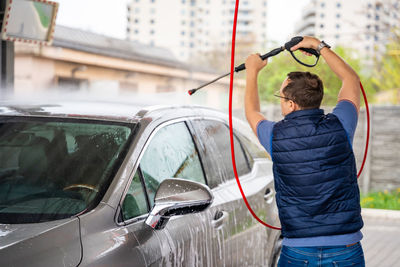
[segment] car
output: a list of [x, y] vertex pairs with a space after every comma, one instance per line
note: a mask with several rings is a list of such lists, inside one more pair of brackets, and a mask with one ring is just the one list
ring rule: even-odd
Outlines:
[[[138, 103], [115, 103], [108, 101], [59, 101], [48, 104], [2, 103], [0, 107], [0, 266], [274, 266], [278, 257], [281, 237], [280, 232], [265, 227], [255, 220], [246, 207], [235, 180], [231, 160], [228, 121], [227, 114], [214, 109], [196, 106], [155, 106]], [[242, 187], [252, 208], [260, 218], [269, 224], [279, 226], [278, 212], [276, 207], [271, 160], [246, 123], [235, 118], [234, 131], [235, 157]]]

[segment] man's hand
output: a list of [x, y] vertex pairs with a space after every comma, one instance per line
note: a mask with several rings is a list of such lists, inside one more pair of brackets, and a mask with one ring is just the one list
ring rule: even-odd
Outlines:
[[320, 44], [320, 40], [319, 40], [316, 38], [308, 36], [304, 36], [302, 41], [296, 45], [291, 48], [291, 51], [295, 51], [300, 48], [311, 48], [315, 50], [317, 49], [319, 44]]
[[267, 65], [267, 59], [263, 60], [261, 58], [259, 53], [255, 54], [253, 54], [248, 57], [245, 62], [246, 72], [249, 74], [258, 74], [258, 73], [261, 69]]

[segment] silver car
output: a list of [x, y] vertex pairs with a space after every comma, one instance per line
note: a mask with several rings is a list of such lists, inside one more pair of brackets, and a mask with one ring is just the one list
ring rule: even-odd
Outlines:
[[[279, 252], [280, 232], [266, 228], [255, 220], [247, 210], [235, 180], [231, 162], [227, 117], [223, 112], [201, 107], [157, 107], [118, 103], [65, 102], [47, 105], [0, 105], [0, 266], [274, 266]], [[267, 223], [279, 226], [273, 183], [272, 163], [248, 126], [240, 120], [234, 120], [235, 156], [242, 186], [254, 211]]]

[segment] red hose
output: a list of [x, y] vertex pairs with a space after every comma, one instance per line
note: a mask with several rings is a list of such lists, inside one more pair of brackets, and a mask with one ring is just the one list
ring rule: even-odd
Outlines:
[[[272, 226], [266, 223], [259, 218], [252, 209], [248, 202], [243, 190], [238, 176], [235, 158], [234, 147], [233, 135], [232, 118], [232, 95], [233, 89], [234, 67], [235, 44], [236, 32], [237, 16], [238, 10], [239, 0], [236, 0], [234, 18], [233, 25], [232, 38], [231, 61], [230, 83], [229, 98], [229, 126], [230, 134], [231, 154], [233, 169], [237, 183], [243, 199], [249, 211], [256, 220], [265, 226], [277, 230], [282, 230], [278, 227]], [[367, 135], [366, 144], [363, 161], [357, 177], [359, 177], [363, 169], [366, 159], [368, 150], [370, 129], [370, 122], [369, 109], [367, 100], [365, 92], [360, 81], [360, 87], [363, 94], [364, 100], [366, 106], [367, 118]]]
[[366, 143], [364, 153], [364, 157], [359, 171], [357, 175], [357, 178], [359, 178], [361, 174], [365, 164], [367, 156], [369, 144], [370, 130], [370, 116], [368, 103], [365, 91], [363, 87], [361, 82], [360, 81], [360, 86], [363, 96], [366, 109], [367, 123], [367, 130]]
[[274, 229], [279, 230], [282, 228], [272, 226], [262, 221], [254, 212], [250, 206], [244, 193], [242, 188], [238, 177], [234, 153], [233, 131], [232, 126], [232, 91], [233, 87], [234, 67], [235, 44], [236, 31], [237, 17], [238, 10], [239, 0], [236, 0], [234, 17], [232, 37], [232, 41], [231, 62], [230, 85], [229, 100], [229, 119], [230, 137], [231, 149], [231, 153], [233, 168], [236, 180], [243, 199], [248, 209], [255, 219], [259, 222], [265, 226]]

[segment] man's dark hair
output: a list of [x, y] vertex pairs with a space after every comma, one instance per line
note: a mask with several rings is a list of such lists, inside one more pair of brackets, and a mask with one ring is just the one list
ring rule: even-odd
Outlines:
[[289, 83], [282, 91], [287, 98], [292, 100], [300, 106], [300, 108], [305, 109], [319, 108], [323, 97], [323, 84], [320, 78], [316, 75], [309, 72], [290, 72], [287, 76], [289, 79]]

